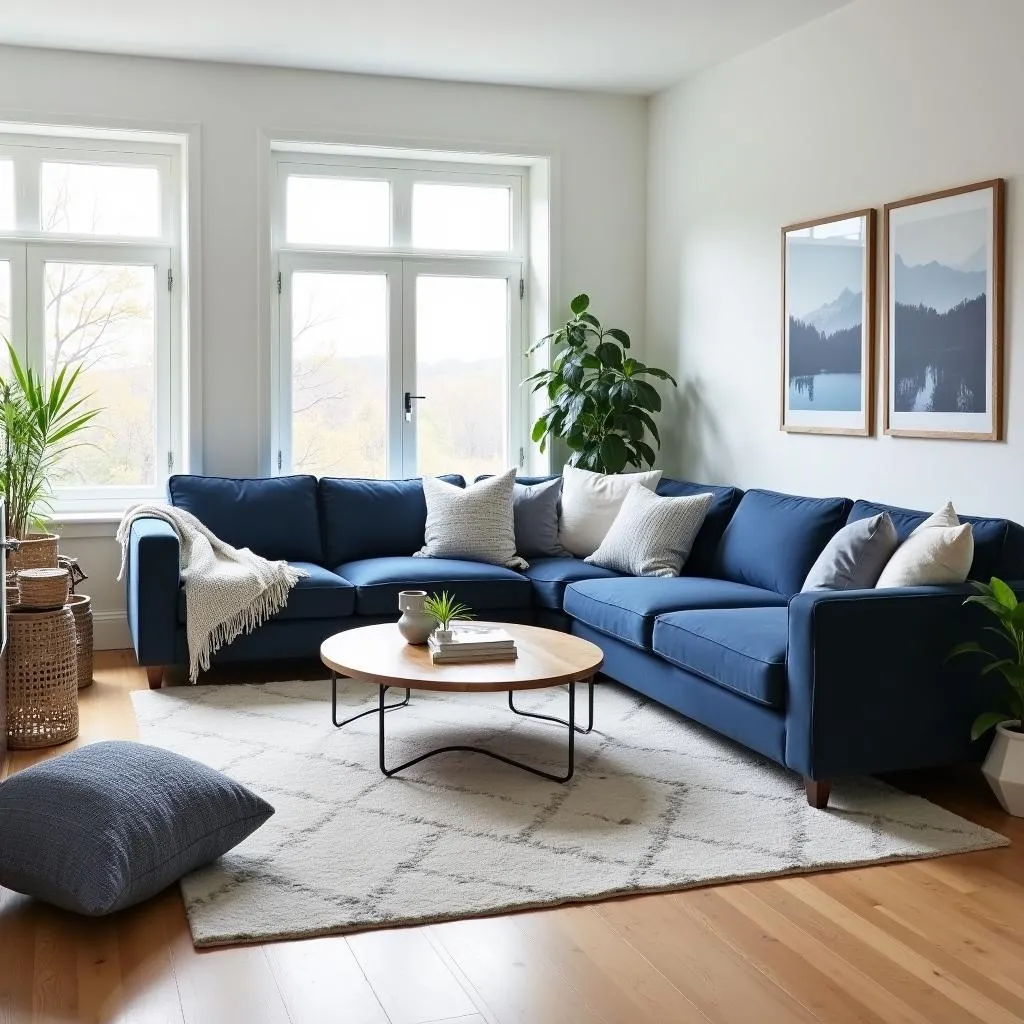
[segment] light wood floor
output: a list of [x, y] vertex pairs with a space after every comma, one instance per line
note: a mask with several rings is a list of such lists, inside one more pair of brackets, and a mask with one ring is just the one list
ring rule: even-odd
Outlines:
[[[682, 1022], [957, 1024], [976, 1021], [1008, 1023], [1024, 1017], [1024, 823], [1003, 816], [976, 772], [926, 774], [897, 780], [963, 815], [1001, 831], [1019, 843], [1016, 847], [937, 860], [717, 887], [678, 894], [619, 899], [594, 905], [317, 940], [199, 952], [193, 949], [176, 887], [142, 907], [102, 921], [80, 920], [0, 889], [0, 1022], [116, 1021], [137, 1024], [262, 1024], [266, 1022], [344, 1022], [348, 1024], [541, 1024]], [[129, 653], [98, 655], [97, 683], [82, 696], [82, 742], [137, 735], [128, 692], [147, 684]], [[15, 753], [9, 769], [16, 771], [41, 756]]]

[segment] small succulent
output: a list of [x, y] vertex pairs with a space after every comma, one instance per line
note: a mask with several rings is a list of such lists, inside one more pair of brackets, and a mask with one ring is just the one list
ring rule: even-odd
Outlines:
[[432, 594], [424, 601], [424, 612], [436, 621], [438, 630], [449, 630], [453, 621], [470, 619], [474, 616], [469, 607], [456, 600], [454, 596], [445, 591], [440, 594]]

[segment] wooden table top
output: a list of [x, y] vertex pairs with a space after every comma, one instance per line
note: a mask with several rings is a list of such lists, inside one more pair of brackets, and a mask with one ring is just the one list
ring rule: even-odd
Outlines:
[[321, 658], [325, 665], [341, 675], [370, 683], [439, 691], [483, 692], [534, 689], [587, 680], [594, 676], [603, 663], [603, 652], [591, 642], [555, 630], [518, 624], [494, 623], [507, 631], [515, 640], [519, 657], [514, 661], [433, 665], [427, 647], [408, 645], [393, 622], [354, 628], [331, 636], [321, 645]]

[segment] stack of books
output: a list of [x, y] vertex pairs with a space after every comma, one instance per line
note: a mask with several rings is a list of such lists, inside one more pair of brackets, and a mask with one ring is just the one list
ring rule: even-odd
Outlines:
[[428, 641], [432, 664], [442, 664], [468, 662], [513, 661], [518, 657], [514, 639], [508, 632], [499, 627], [463, 624], [453, 628], [451, 641], [439, 643], [433, 634]]

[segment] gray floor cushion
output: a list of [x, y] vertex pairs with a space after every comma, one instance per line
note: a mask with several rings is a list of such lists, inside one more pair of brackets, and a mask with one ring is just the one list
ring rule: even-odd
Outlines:
[[261, 826], [274, 812], [274, 808], [243, 786], [207, 766], [162, 749], [129, 742], [113, 741], [89, 745], [19, 772], [0, 785], [0, 885], [81, 914], [99, 916], [126, 908], [153, 896], [185, 874], [223, 855]]

